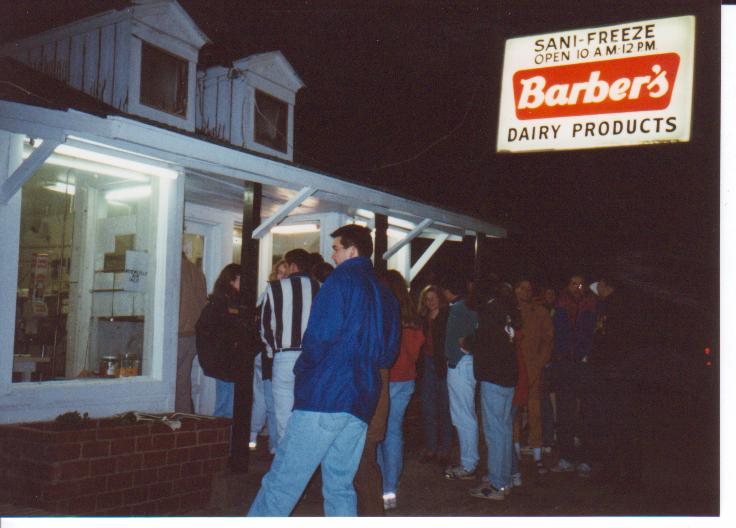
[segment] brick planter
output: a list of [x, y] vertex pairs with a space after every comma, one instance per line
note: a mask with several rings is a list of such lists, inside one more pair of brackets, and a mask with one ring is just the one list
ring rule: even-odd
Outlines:
[[229, 453], [230, 420], [220, 418], [199, 420], [184, 418], [180, 429], [174, 431], [160, 423], [141, 422], [124, 426], [118, 418], [92, 419], [75, 425], [45, 422], [5, 425], [0, 426], [0, 501], [42, 509], [53, 513], [79, 515], [171, 515], [204, 507], [209, 503], [214, 475], [224, 470]]

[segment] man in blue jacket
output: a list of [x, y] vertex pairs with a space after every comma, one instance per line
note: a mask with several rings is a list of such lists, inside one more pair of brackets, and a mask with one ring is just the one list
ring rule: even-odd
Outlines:
[[398, 351], [400, 332], [398, 301], [378, 282], [370, 260], [373, 250], [370, 229], [356, 225], [346, 225], [333, 232], [333, 259], [337, 266], [320, 289], [312, 304], [308, 325], [302, 341], [303, 350], [295, 366], [295, 398], [294, 409], [270, 470], [263, 478], [261, 488], [250, 509], [248, 516], [286, 516], [290, 514], [315, 470], [321, 464], [325, 514], [329, 516], [356, 516], [357, 501], [353, 481], [362, 453], [368, 423], [374, 414], [381, 385], [379, 369], [391, 367]]

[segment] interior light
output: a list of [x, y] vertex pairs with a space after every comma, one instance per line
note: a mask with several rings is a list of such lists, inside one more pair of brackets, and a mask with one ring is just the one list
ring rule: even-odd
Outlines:
[[359, 216], [367, 218], [373, 218], [375, 217], [375, 213], [369, 210], [358, 208], [360, 209], [356, 209], [356, 215]]
[[409, 233], [400, 230], [389, 228], [387, 228], [386, 233], [387, 231], [387, 235], [392, 237], [399, 238], [403, 238]]
[[388, 224], [394, 226], [405, 229], [410, 230], [414, 229], [416, 227], [414, 223], [401, 219], [393, 217], [389, 217]]
[[151, 186], [147, 185], [135, 186], [118, 189], [106, 192], [104, 197], [108, 201], [121, 201], [138, 199], [150, 196], [151, 192]]
[[271, 229], [271, 232], [277, 234], [302, 234], [319, 232], [320, 228], [318, 224], [312, 223], [307, 223], [303, 224], [298, 224], [280, 225], [275, 227]]
[[70, 183], [59, 182], [57, 181], [52, 184], [44, 185], [44, 189], [66, 194], [71, 195], [75, 195], [75, 185]]
[[[106, 175], [140, 181], [147, 181], [147, 177], [153, 176], [171, 179], [177, 179], [178, 171], [172, 169], [132, 160], [122, 157], [110, 155], [61, 143], [47, 159], [47, 163]], [[26, 143], [23, 153], [23, 159], [27, 158], [33, 149], [30, 144]], [[36, 141], [33, 146], [38, 147], [43, 141]]]
[[172, 179], [176, 179], [178, 175], [177, 171], [167, 168], [139, 162], [124, 158], [101, 153], [64, 144], [60, 144], [55, 150], [57, 153], [77, 158], [109, 165], [115, 166], [148, 175]]

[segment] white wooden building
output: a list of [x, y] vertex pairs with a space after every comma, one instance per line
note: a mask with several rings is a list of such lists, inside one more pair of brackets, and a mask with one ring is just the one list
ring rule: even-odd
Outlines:
[[[160, 412], [173, 410], [176, 361], [180, 252], [202, 265], [210, 290], [221, 267], [237, 258], [243, 237], [260, 239], [258, 262], [259, 288], [263, 287], [275, 259], [294, 246], [318, 252], [330, 260], [330, 232], [349, 221], [373, 225], [375, 214], [388, 216], [388, 250], [380, 257], [411, 280], [443, 242], [468, 235], [507, 236], [503, 228], [487, 222], [292, 164], [295, 96], [305, 84], [278, 50], [242, 58], [227, 65], [197, 70], [198, 53], [208, 39], [175, 0], [134, 2], [129, 8], [106, 12], [0, 47], [0, 245], [5, 253], [0, 261], [0, 423], [46, 420], [68, 411], [88, 412], [92, 416], [106, 416], [129, 410]], [[242, 233], [244, 181], [263, 185], [261, 224], [252, 232]], [[102, 357], [134, 353], [141, 359], [138, 375], [105, 378], [98, 368]], [[196, 411], [207, 414], [213, 409], [213, 382], [196, 372]], [[409, 243], [418, 236], [434, 240], [425, 254], [411, 266]]]

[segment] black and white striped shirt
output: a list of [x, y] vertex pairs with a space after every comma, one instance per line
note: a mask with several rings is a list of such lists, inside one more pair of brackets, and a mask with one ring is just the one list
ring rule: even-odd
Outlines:
[[286, 278], [269, 282], [265, 291], [260, 314], [261, 327], [260, 331], [262, 340], [266, 345], [268, 358], [283, 350], [300, 350], [302, 345], [302, 338], [309, 319], [311, 304], [320, 287], [318, 282], [310, 277], [305, 273], [296, 273]]

